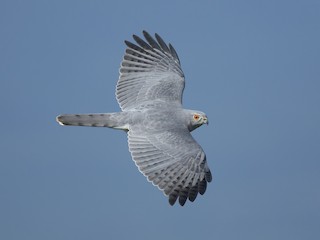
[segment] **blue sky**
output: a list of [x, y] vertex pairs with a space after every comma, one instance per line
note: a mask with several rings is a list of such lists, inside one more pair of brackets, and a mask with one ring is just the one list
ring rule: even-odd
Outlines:
[[[0, 108], [1, 112], [0, 163], [0, 239], [151, 239], [260, 239], [319, 239], [320, 201], [320, 93], [320, 2], [315, 0], [223, 1], [74, 1], [7, 1], [0, 1]], [[205, 111], [209, 118], [211, 125], [199, 128], [193, 134], [205, 151], [215, 179], [208, 186], [207, 192], [193, 203], [188, 202], [184, 207], [169, 205], [165, 196], [139, 173], [128, 152], [126, 136], [124, 132], [101, 128], [61, 127], [55, 121], [56, 115], [63, 113], [108, 112], [120, 111], [114, 93], [120, 64], [125, 48], [124, 39], [132, 40], [132, 34], [142, 35], [142, 30], [159, 33], [166, 42], [172, 43], [179, 55], [186, 78], [184, 97], [184, 107]]]

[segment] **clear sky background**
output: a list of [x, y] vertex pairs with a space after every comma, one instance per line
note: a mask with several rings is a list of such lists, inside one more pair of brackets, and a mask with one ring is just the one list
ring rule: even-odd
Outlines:
[[[244, 239], [248, 240], [279, 239], [320, 239], [320, 13], [320, 0], [171, 1], [130, 0], [122, 1], [27, 1], [1, 0], [0, 5], [0, 193], [0, 239], [12, 240], [129, 239]], [[166, 42], [172, 43], [179, 55], [186, 78], [184, 107], [206, 111], [211, 125], [198, 128], [193, 135], [205, 150], [214, 178], [204, 196], [199, 196], [193, 204], [189, 202], [183, 207], [169, 205], [166, 197], [140, 174], [130, 156], [125, 132], [104, 128], [62, 127], [55, 122], [55, 117], [62, 113], [112, 112], [120, 110], [114, 96], [119, 67], [125, 48], [124, 39], [132, 40], [132, 34], [142, 35], [142, 30], [159, 33]]]

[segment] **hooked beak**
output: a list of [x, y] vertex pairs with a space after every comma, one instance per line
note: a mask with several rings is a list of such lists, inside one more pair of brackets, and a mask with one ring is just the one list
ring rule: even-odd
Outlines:
[[203, 119], [203, 123], [209, 125], [209, 122], [207, 117], [204, 117]]

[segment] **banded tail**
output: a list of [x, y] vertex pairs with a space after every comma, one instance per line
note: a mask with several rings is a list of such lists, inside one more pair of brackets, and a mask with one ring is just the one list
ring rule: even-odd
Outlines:
[[120, 113], [112, 113], [90, 114], [68, 114], [60, 115], [56, 117], [56, 121], [61, 125], [78, 126], [102, 127], [116, 128], [117, 129], [128, 130], [128, 124], [123, 121], [124, 120], [122, 112], [118, 112]]

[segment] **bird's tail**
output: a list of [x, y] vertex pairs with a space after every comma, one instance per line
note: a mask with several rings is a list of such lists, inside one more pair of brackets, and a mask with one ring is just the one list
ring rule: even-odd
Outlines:
[[101, 127], [117, 128], [118, 129], [128, 130], [127, 123], [123, 122], [124, 118], [122, 112], [118, 112], [120, 113], [114, 113], [92, 114], [68, 114], [60, 115], [56, 117], [56, 121], [61, 125], [80, 126]]

